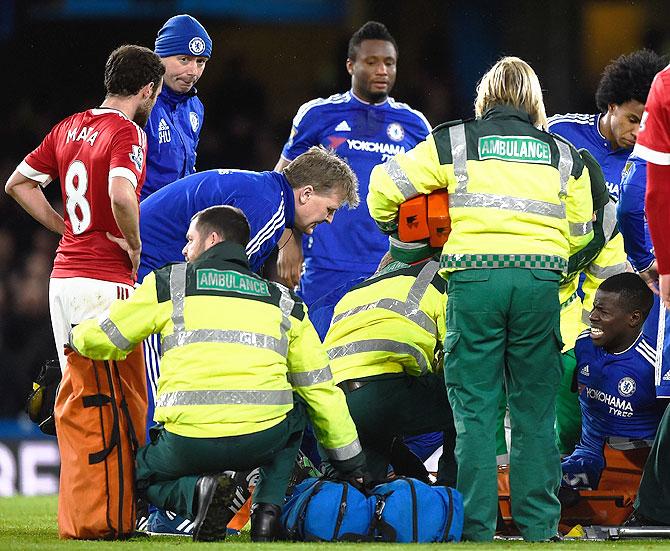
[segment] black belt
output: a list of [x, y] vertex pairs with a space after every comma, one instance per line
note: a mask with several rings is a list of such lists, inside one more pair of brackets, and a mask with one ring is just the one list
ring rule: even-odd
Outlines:
[[337, 386], [343, 390], [345, 394], [353, 392], [368, 384], [371, 381], [349, 380], [340, 382]]

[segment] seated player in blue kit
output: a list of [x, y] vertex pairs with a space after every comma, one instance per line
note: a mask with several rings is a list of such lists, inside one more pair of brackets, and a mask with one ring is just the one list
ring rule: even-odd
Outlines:
[[623, 273], [611, 277], [604, 281], [597, 290], [590, 318], [591, 328], [581, 333], [575, 347], [577, 362], [579, 399], [582, 413], [582, 437], [574, 452], [562, 461], [562, 486], [577, 489], [596, 489], [605, 465], [603, 450], [606, 443], [618, 449], [632, 449], [652, 444], [662, 413], [661, 405], [656, 399], [654, 379], [656, 336], [643, 334], [642, 329], [653, 302], [653, 294], [642, 279], [635, 273]]

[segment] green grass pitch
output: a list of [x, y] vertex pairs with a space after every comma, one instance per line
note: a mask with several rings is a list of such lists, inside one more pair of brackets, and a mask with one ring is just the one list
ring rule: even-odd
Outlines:
[[[140, 538], [122, 542], [110, 542], [59, 540], [57, 535], [56, 514], [57, 502], [56, 497], [12, 497], [0, 499], [0, 551], [29, 550], [57, 551], [62, 550], [81, 550], [104, 551], [114, 549], [120, 551], [154, 551], [173, 550], [183, 551], [220, 548], [232, 551], [283, 551], [290, 550], [297, 551], [332, 548], [338, 551], [347, 551], [373, 548], [388, 551], [408, 550], [415, 546], [404, 544], [282, 543], [254, 544], [249, 541], [248, 533], [243, 532], [240, 536], [228, 538], [224, 543], [196, 543], [184, 538], [166, 536], [162, 537]], [[586, 549], [594, 551], [621, 549], [625, 551], [633, 550], [670, 549], [670, 541], [651, 540], [633, 541], [589, 542], [568, 541], [552, 544], [529, 544], [518, 541], [500, 541], [484, 544], [467, 543], [457, 544], [460, 551], [488, 550], [501, 551], [508, 549], [535, 548], [559, 548], [567, 551]], [[451, 546], [456, 544], [425, 544], [422, 549]]]

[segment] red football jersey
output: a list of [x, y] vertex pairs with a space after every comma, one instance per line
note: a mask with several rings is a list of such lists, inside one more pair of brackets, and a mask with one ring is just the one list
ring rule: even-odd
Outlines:
[[652, 84], [645, 107], [635, 148], [634, 154], [652, 163], [659, 165], [670, 165], [670, 65], [657, 74]]
[[670, 187], [668, 183], [670, 179], [670, 65], [655, 76], [650, 90], [633, 154], [648, 161], [647, 168], [647, 188], [645, 198], [645, 211], [656, 258], [658, 271], [661, 275], [670, 273], [670, 218], [667, 214], [670, 210]]
[[126, 177], [135, 188], [139, 203], [140, 190], [145, 178], [146, 136], [143, 130], [118, 110], [107, 108], [97, 108], [70, 116], [56, 125], [37, 148], [27, 156], [17, 169], [21, 174], [40, 183], [43, 187], [56, 178], [60, 179], [64, 210], [65, 232], [60, 241], [51, 278], [84, 277], [128, 284], [134, 283], [131, 277], [132, 266], [127, 253], [107, 238], [106, 232], [122, 237], [112, 212], [108, 189], [112, 176]]

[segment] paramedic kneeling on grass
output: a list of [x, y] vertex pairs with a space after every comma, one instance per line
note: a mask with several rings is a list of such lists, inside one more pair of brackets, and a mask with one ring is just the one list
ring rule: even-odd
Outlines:
[[555, 537], [561, 508], [556, 495], [560, 481], [560, 463], [554, 435], [555, 400], [561, 374], [558, 284], [571, 253], [587, 244], [591, 238], [592, 205], [589, 176], [577, 151], [567, 142], [546, 132], [546, 119], [540, 84], [532, 68], [519, 58], [502, 58], [481, 80], [475, 105], [476, 119], [442, 124], [423, 142], [407, 153], [398, 155], [373, 170], [368, 198], [369, 210], [382, 229], [392, 232], [397, 224], [399, 204], [414, 196], [447, 187], [452, 229], [441, 256], [441, 273], [448, 277], [445, 352], [445, 379], [456, 428], [457, 489], [464, 495], [464, 539], [484, 541], [494, 538], [497, 511], [496, 424], [498, 406], [506, 389], [512, 424], [511, 471], [512, 515], [525, 540], [534, 541]]
[[114, 302], [106, 320], [88, 320], [72, 330], [70, 343], [81, 354], [96, 359], [122, 359], [132, 347], [152, 333], [161, 333], [163, 358], [154, 420], [165, 424], [148, 445], [138, 450], [136, 484], [152, 504], [194, 519], [194, 539], [215, 540], [224, 538], [235, 485], [219, 472], [244, 470], [261, 465], [260, 476], [254, 495], [251, 535], [253, 541], [267, 541], [277, 537], [278, 517], [305, 425], [305, 405], [317, 434], [335, 469], [346, 478], [362, 475], [365, 460], [342, 391], [333, 384], [327, 356], [299, 298], [283, 286], [270, 283], [251, 272], [245, 250], [249, 237], [249, 224], [241, 210], [228, 206], [214, 206], [197, 213], [189, 226], [184, 254], [188, 263], [172, 263], [148, 275], [130, 300]]

